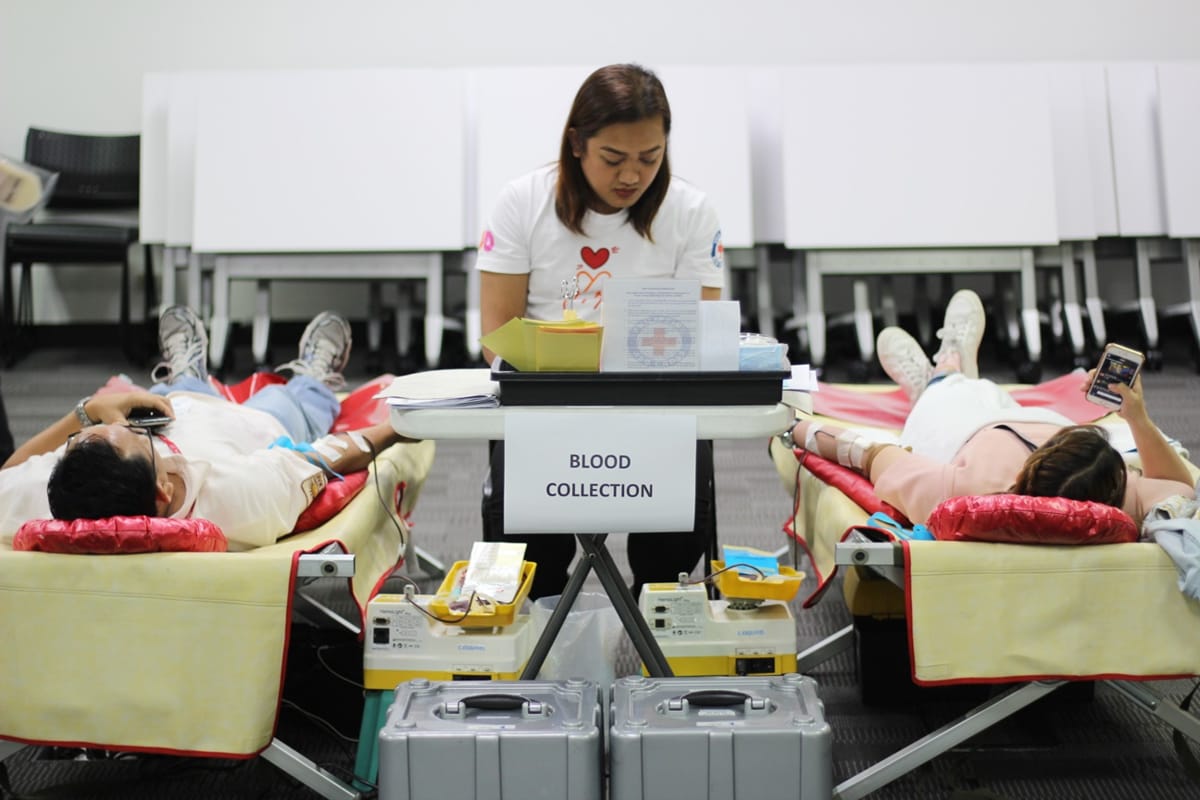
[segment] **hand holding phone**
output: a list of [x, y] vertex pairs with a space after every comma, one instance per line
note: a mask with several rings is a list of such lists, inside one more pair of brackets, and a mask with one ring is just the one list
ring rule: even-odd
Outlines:
[[1140, 372], [1145, 359], [1143, 353], [1118, 344], [1109, 343], [1105, 347], [1086, 392], [1086, 397], [1089, 401], [1110, 409], [1120, 409], [1122, 402], [1121, 396], [1110, 388], [1110, 384], [1121, 383], [1131, 387]]
[[172, 422], [173, 418], [154, 408], [141, 407], [132, 409], [126, 416], [129, 425], [140, 428], [153, 429], [165, 426]]

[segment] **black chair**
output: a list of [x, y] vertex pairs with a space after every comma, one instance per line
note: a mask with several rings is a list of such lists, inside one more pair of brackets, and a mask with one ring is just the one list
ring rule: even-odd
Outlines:
[[[25, 161], [58, 174], [57, 183], [40, 217], [32, 222], [8, 226], [3, 269], [3, 313], [0, 346], [5, 365], [10, 365], [26, 354], [34, 344], [33, 306], [31, 273], [33, 264], [80, 264], [121, 266], [120, 323], [123, 349], [127, 357], [138, 363], [148, 357], [156, 293], [148, 246], [145, 253], [145, 325], [139, 336], [132, 328], [130, 310], [130, 247], [139, 240], [136, 219], [139, 195], [140, 135], [83, 135], [30, 128], [26, 137]], [[14, 315], [13, 269], [21, 268], [20, 295]], [[127, 220], [112, 217], [127, 216]]]

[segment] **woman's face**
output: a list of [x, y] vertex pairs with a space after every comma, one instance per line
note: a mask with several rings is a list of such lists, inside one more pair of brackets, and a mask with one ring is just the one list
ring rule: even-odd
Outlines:
[[582, 171], [595, 196], [591, 209], [601, 214], [611, 214], [634, 205], [654, 180], [661, 166], [667, 145], [661, 115], [634, 122], [613, 124], [600, 129], [594, 136], [582, 142], [573, 142], [573, 153], [580, 161]]

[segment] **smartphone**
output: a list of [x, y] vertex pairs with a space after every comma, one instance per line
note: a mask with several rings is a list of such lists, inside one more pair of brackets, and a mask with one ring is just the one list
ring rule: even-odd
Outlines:
[[1110, 384], [1121, 383], [1131, 386], [1139, 373], [1145, 359], [1143, 353], [1118, 344], [1109, 343], [1105, 347], [1086, 394], [1088, 400], [1099, 405], [1115, 410], [1121, 406], [1121, 397], [1109, 388]]
[[172, 418], [152, 408], [136, 408], [131, 410], [127, 417], [129, 426], [151, 429], [159, 428], [167, 425], [173, 421]]

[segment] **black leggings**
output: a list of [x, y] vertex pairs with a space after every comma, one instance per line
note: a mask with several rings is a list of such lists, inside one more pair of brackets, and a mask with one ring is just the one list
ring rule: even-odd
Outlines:
[[[636, 599], [644, 583], [676, 581], [679, 573], [690, 573], [708, 548], [716, 545], [715, 492], [712, 441], [697, 441], [696, 461], [695, 527], [693, 531], [662, 533], [637, 533], [628, 535], [627, 552], [633, 579], [630, 588]], [[527, 543], [525, 558], [537, 564], [530, 597], [534, 599], [545, 596], [561, 594], [568, 580], [568, 569], [576, 553], [576, 538], [569, 534], [504, 534], [504, 442], [490, 442], [490, 476], [485, 480], [482, 503], [483, 537], [485, 541], [513, 541]]]

